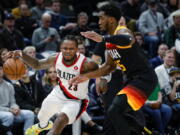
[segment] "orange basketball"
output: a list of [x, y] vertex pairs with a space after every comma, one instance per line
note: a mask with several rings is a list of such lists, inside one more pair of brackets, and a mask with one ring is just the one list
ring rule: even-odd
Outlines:
[[11, 58], [7, 59], [3, 65], [3, 70], [8, 79], [13, 80], [17, 80], [21, 79], [26, 72], [26, 67], [22, 60], [18, 58]]

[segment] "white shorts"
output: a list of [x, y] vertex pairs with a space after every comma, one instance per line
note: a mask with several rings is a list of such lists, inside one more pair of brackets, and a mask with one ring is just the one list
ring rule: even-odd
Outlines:
[[68, 116], [69, 122], [68, 124], [72, 124], [76, 119], [77, 115], [79, 114], [82, 102], [79, 100], [67, 99], [64, 95], [62, 91], [60, 90], [59, 86], [56, 86], [53, 90], [45, 99], [42, 104], [41, 110], [40, 111], [38, 115], [38, 117], [41, 124], [41, 121], [45, 121], [42, 123], [48, 122], [48, 121], [54, 114], [63, 112], [64, 113]]

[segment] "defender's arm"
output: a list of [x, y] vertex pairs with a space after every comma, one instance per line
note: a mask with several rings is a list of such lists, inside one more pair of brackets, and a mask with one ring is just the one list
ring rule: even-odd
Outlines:
[[105, 63], [105, 65], [104, 65], [100, 68], [92, 72], [90, 72], [83, 75], [87, 77], [90, 79], [100, 77], [108, 74], [116, 68], [116, 66], [112, 59], [110, 55], [108, 53], [107, 60]]
[[98, 77], [103, 76], [109, 73], [114, 69], [116, 68], [116, 66], [113, 61], [111, 57], [109, 56], [108, 56], [106, 64], [100, 68], [95, 70], [95, 71], [90, 72], [88, 73], [82, 74], [73, 78], [69, 81], [69, 85], [76, 85], [83, 82], [88, 80], [89, 79], [97, 78]]

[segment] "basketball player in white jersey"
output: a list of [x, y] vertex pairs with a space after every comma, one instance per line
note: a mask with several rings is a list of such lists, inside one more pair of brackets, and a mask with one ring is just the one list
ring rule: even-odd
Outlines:
[[[27, 55], [20, 51], [16, 51], [9, 53], [9, 57], [12, 56], [14, 57], [19, 56], [23, 59], [24, 62], [33, 68], [38, 69], [45, 69], [50, 67], [54, 65], [56, 69], [59, 82], [59, 86], [56, 86], [43, 102], [39, 114], [38, 113], [39, 124], [34, 125], [26, 131], [26, 135], [37, 135], [41, 132], [45, 130], [52, 129], [48, 133], [48, 135], [59, 135], [62, 131], [65, 126], [72, 123], [80, 116], [82, 112], [86, 110], [87, 105], [88, 101], [87, 99], [88, 87], [88, 81], [87, 81], [76, 86], [69, 86], [68, 81], [77, 75], [89, 72], [97, 69], [98, 65], [95, 62], [87, 60], [85, 56], [77, 52], [78, 50], [78, 44], [74, 36], [68, 36], [64, 38], [61, 44], [61, 52], [53, 55], [46, 59], [42, 60], [38, 60]], [[49, 120], [55, 113], [58, 113], [58, 116], [55, 121], [53, 125]]]

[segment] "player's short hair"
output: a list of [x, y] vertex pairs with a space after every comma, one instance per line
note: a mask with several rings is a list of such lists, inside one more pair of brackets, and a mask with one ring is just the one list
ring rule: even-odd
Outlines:
[[67, 40], [74, 41], [76, 45], [77, 49], [78, 47], [78, 43], [77, 39], [75, 35], [69, 35], [65, 36], [61, 42], [61, 46], [62, 44], [65, 40]]
[[114, 4], [116, 3], [109, 2], [105, 4], [103, 4], [100, 8], [99, 6], [99, 11], [103, 11], [105, 14], [106, 15], [112, 17], [114, 17], [118, 22], [121, 16], [121, 12], [119, 7]]

